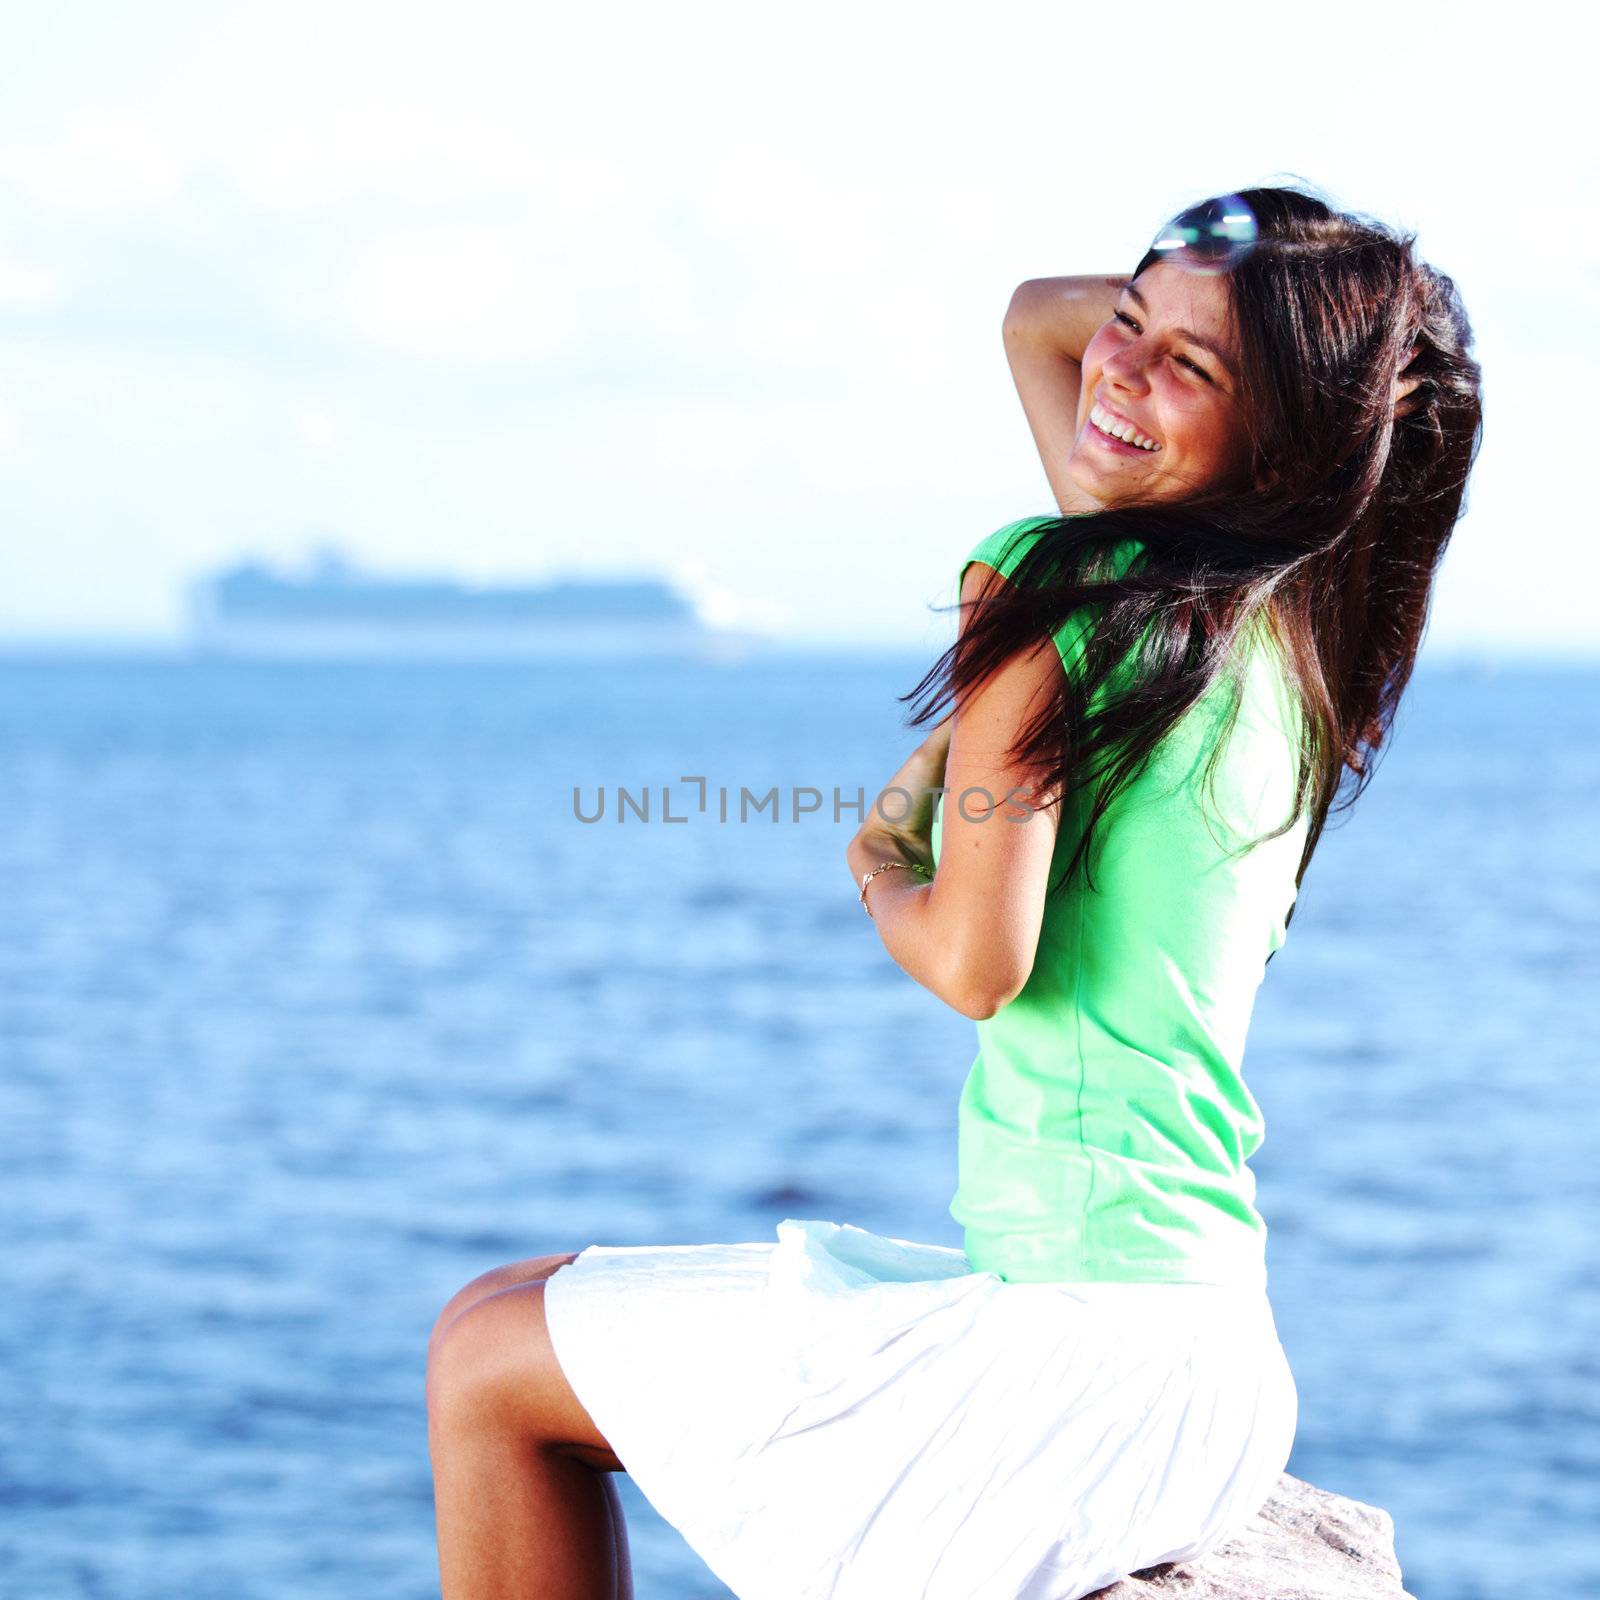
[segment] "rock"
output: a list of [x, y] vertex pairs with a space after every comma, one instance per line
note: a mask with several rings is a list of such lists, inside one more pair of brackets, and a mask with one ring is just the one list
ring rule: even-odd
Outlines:
[[1393, 1518], [1382, 1509], [1328, 1492], [1284, 1473], [1268, 1500], [1245, 1530], [1192, 1563], [1170, 1563], [1141, 1571], [1115, 1585], [1095, 1592], [1094, 1600], [1143, 1600], [1156, 1596], [1186, 1600], [1409, 1600], [1395, 1552]]

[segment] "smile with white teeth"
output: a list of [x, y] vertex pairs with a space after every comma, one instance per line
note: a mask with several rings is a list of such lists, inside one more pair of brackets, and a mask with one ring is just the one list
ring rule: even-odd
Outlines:
[[1088, 418], [1097, 430], [1120, 441], [1150, 452], [1156, 451], [1161, 448], [1156, 442], [1146, 437], [1131, 425], [1118, 421], [1097, 405], [1092, 405]]

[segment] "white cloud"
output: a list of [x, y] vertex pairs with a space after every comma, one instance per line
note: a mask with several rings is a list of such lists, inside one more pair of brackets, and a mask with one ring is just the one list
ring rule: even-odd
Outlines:
[[41, 143], [0, 145], [0, 184], [11, 186], [38, 203], [53, 207], [99, 211], [134, 209], [160, 204], [177, 195], [185, 173], [176, 144], [163, 132], [146, 121], [106, 107], [90, 107], [75, 114], [57, 140]]
[[291, 402], [289, 419], [293, 434], [303, 448], [318, 455], [338, 449], [345, 437], [345, 429], [337, 407], [321, 396], [308, 395]]
[[337, 205], [363, 198], [388, 197], [423, 206], [515, 189], [535, 163], [535, 155], [514, 131], [464, 113], [444, 116], [428, 108], [390, 106], [358, 100], [313, 120], [296, 120], [249, 131], [228, 163], [241, 192], [260, 205], [289, 209]]
[[386, 349], [418, 357], [479, 363], [516, 362], [541, 359], [561, 349], [573, 332], [576, 320], [571, 291], [545, 264], [534, 267], [521, 240], [510, 231], [486, 226], [442, 228], [393, 233], [369, 245], [358, 260], [350, 293], [350, 315], [358, 332]]
[[219, 159], [232, 184], [253, 204], [278, 211], [325, 209], [377, 201], [418, 209], [499, 198], [520, 199], [543, 232], [554, 239], [590, 239], [615, 227], [646, 202], [635, 159], [592, 142], [536, 140], [513, 120], [488, 116], [460, 106], [445, 110], [419, 102], [392, 102], [362, 96], [330, 112], [250, 129]]
[[0, 460], [13, 464], [21, 462], [25, 457], [19, 426], [15, 412], [6, 406], [0, 404]]
[[61, 297], [59, 278], [55, 273], [0, 252], [0, 309], [30, 310], [47, 308], [58, 303]]
[[674, 586], [689, 597], [702, 621], [712, 627], [783, 635], [793, 632], [799, 619], [799, 608], [767, 598], [742, 594], [718, 581], [709, 565], [703, 559], [679, 560], [669, 565], [669, 577]]

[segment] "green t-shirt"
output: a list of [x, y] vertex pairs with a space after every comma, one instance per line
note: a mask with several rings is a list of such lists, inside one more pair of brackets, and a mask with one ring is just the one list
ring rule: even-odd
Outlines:
[[[1190, 1281], [1265, 1288], [1265, 1230], [1248, 1161], [1264, 1140], [1264, 1119], [1241, 1074], [1248, 1025], [1268, 958], [1284, 943], [1308, 821], [1237, 856], [1228, 852], [1282, 825], [1293, 802], [1298, 715], [1270, 636], [1260, 626], [1244, 634], [1244, 677], [1236, 725], [1208, 785], [1204, 773], [1232, 692], [1222, 678], [1183, 716], [1097, 824], [1092, 893], [1079, 870], [1068, 889], [1047, 896], [1035, 963], [1023, 991], [978, 1027], [979, 1048], [958, 1103], [958, 1188], [950, 1207], [974, 1270], [993, 1270], [1007, 1281]], [[1009, 575], [1050, 517], [1033, 517], [997, 529], [968, 556]], [[1050, 880], [1054, 883], [1082, 835], [1092, 796], [1082, 788], [1064, 800]], [[1065, 671], [1080, 669], [1087, 619], [1082, 607], [1055, 634]], [[1140, 549], [1128, 539], [1112, 555], [1119, 575]], [[931, 843], [937, 867], [944, 795], [935, 808]], [[997, 813], [984, 826], [1049, 825], [1045, 817], [1014, 824]], [[988, 804], [975, 795], [965, 809], [978, 817]]]

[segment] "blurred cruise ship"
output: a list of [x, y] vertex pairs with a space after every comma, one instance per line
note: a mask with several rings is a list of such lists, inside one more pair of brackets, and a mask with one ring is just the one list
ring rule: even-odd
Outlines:
[[672, 657], [706, 660], [740, 659], [766, 641], [758, 634], [707, 625], [691, 600], [666, 581], [644, 577], [625, 580], [562, 578], [535, 585], [471, 585], [445, 578], [385, 576], [360, 570], [334, 548], [323, 546], [298, 576], [249, 560], [201, 577], [189, 587], [190, 642], [197, 653], [245, 656], [450, 659]]

